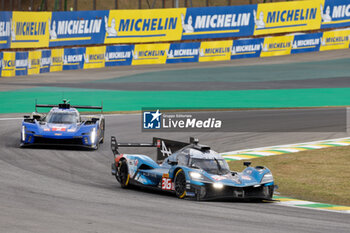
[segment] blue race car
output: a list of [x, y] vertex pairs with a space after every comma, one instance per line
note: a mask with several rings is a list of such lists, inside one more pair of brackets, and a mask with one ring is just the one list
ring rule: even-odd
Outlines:
[[[24, 116], [21, 129], [21, 139], [20, 146], [22, 147], [32, 145], [52, 145], [81, 146], [94, 149], [98, 149], [100, 143], [103, 143], [105, 127], [105, 120], [102, 114], [97, 116], [81, 116], [77, 109], [100, 109], [102, 113], [102, 106], [72, 106], [64, 99], [62, 104], [54, 105], [49, 105], [35, 104], [36, 110], [31, 116]], [[52, 108], [47, 114], [39, 113], [38, 114], [37, 107], [48, 108]]]
[[[249, 162], [243, 162], [246, 167], [242, 172], [236, 172], [230, 171], [228, 164], [219, 154], [212, 150], [207, 146], [199, 144], [197, 139], [190, 138], [190, 143], [181, 142], [158, 138], [153, 138], [153, 143], [117, 143], [116, 138], [112, 135], [111, 142], [111, 146], [114, 156], [114, 161], [112, 164], [112, 175], [116, 177], [122, 188], [126, 188], [131, 185], [147, 187], [169, 192], [175, 193], [177, 197], [181, 199], [187, 197], [202, 200], [225, 198], [256, 199], [265, 200], [271, 200], [275, 189], [274, 180], [270, 170], [264, 166], [251, 167]], [[117, 151], [119, 147], [157, 147], [157, 163], [146, 155], [132, 154], [121, 154]]]

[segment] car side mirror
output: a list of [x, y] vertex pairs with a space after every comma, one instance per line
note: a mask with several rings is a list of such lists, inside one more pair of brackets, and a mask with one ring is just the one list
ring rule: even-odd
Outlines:
[[178, 162], [174, 161], [172, 161], [168, 160], [168, 164], [173, 166], [178, 164]]
[[247, 167], [248, 167], [252, 164], [251, 163], [250, 161], [247, 161], [243, 162], [243, 165]]

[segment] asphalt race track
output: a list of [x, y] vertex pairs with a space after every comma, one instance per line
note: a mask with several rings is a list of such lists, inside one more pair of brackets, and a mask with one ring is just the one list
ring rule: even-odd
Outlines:
[[[122, 190], [114, 177], [110, 175], [110, 165], [113, 158], [110, 149], [110, 136], [114, 135], [122, 142], [149, 142], [153, 136], [165, 137], [181, 140], [187, 140], [189, 135], [198, 137], [202, 143], [210, 145], [219, 152], [241, 149], [335, 138], [346, 137], [346, 132], [312, 132], [288, 133], [279, 132], [273, 133], [190, 133], [141, 133], [141, 120], [139, 114], [115, 115], [106, 115], [106, 141], [97, 151], [63, 148], [18, 148], [20, 132], [20, 114], [8, 114], [0, 116], [0, 226], [0, 232], [158, 232], [282, 232], [350, 232], [349, 215], [337, 213], [281, 206], [270, 203], [257, 203], [230, 201], [199, 202], [188, 200], [179, 200], [175, 196], [144, 190]], [[1, 89], [12, 88], [24, 88], [31, 83], [27, 77], [25, 81], [19, 81], [17, 85], [12, 80], [10, 85], [1, 85]], [[154, 154], [154, 149], [122, 149], [123, 152]], [[68, 73], [62, 72], [51, 75], [51, 83]], [[98, 70], [99, 78], [111, 76], [110, 71]], [[72, 72], [77, 81], [81, 76], [81, 72]], [[255, 121], [259, 125], [259, 117]]]

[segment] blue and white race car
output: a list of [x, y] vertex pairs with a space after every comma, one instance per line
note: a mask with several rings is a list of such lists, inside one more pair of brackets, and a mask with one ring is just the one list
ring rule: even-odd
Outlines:
[[[271, 200], [276, 186], [271, 172], [268, 168], [261, 166], [251, 167], [249, 162], [243, 162], [246, 167], [242, 172], [230, 171], [229, 167], [224, 158], [207, 146], [199, 144], [198, 140], [191, 138], [189, 143], [180, 142], [158, 138], [153, 138], [153, 143], [117, 143], [116, 139], [112, 135], [111, 146], [114, 156], [114, 161], [112, 164], [112, 175], [116, 177], [122, 188], [128, 187], [131, 185], [142, 186], [175, 193], [177, 197], [181, 199], [187, 197], [199, 200], [204, 200], [222, 198], [233, 198], [250, 199]], [[148, 156], [137, 154], [121, 154], [117, 151], [119, 147], [157, 147], [157, 163]]]
[[[46, 105], [36, 104], [36, 111], [31, 114], [31, 116], [25, 116], [22, 122], [20, 146], [39, 145], [52, 145], [81, 146], [94, 149], [98, 149], [100, 143], [103, 143], [105, 127], [105, 120], [102, 114], [97, 116], [80, 115], [77, 109], [100, 109], [102, 112], [102, 106], [71, 106], [65, 99], [62, 104], [54, 105]], [[38, 114], [37, 107], [48, 108], [52, 108], [47, 114], [39, 113]]]

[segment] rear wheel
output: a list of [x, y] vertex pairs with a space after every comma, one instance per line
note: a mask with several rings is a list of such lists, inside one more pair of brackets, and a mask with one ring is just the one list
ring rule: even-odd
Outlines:
[[101, 131], [101, 135], [102, 133], [100, 143], [103, 144], [104, 140], [105, 126], [105, 122], [104, 119], [102, 124]]
[[174, 183], [175, 187], [175, 192], [177, 197], [181, 199], [185, 198], [186, 194], [186, 177], [184, 171], [181, 169], [180, 169], [176, 172], [175, 177]]
[[126, 161], [125, 159], [121, 161], [120, 161], [118, 166], [118, 170], [117, 174], [119, 179], [118, 180], [122, 188], [127, 188], [129, 185], [130, 176], [128, 172], [128, 166]]

